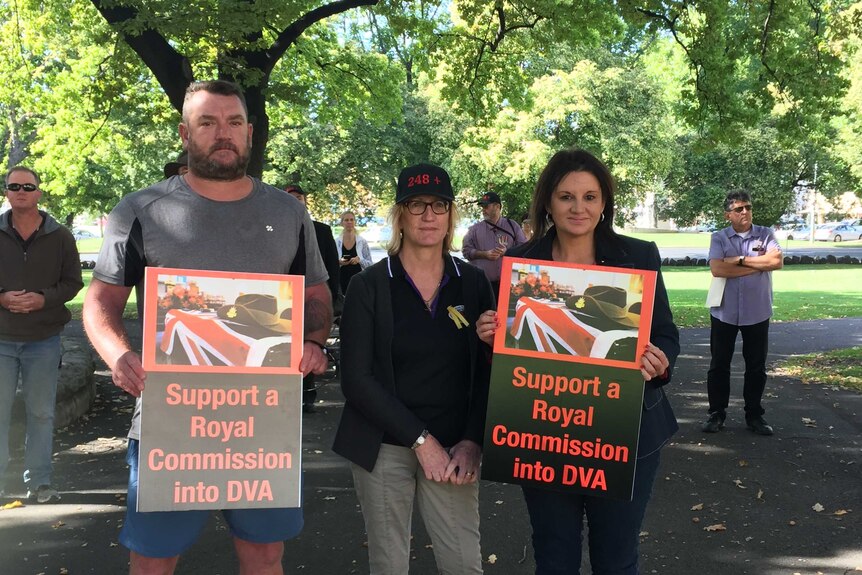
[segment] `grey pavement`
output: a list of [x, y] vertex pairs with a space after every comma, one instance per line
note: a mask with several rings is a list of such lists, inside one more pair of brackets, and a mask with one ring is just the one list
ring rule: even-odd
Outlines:
[[[667, 574], [844, 575], [862, 566], [862, 395], [834, 387], [807, 384], [778, 375], [771, 375], [765, 398], [766, 418], [777, 428], [775, 437], [759, 437], [744, 429], [741, 396], [741, 357], [734, 360], [732, 403], [726, 429], [715, 436], [702, 434], [698, 427], [706, 413], [705, 375], [708, 362], [708, 329], [682, 329], [682, 353], [668, 391], [682, 428], [663, 452], [663, 462], [641, 536], [642, 572]], [[61, 503], [0, 511], [0, 575], [119, 574], [127, 571], [127, 551], [116, 543], [123, 516], [126, 478], [124, 437], [132, 406], [131, 398], [118, 392], [101, 365], [97, 403], [87, 418], [57, 433], [54, 481], [64, 494]], [[346, 463], [329, 449], [343, 403], [335, 371], [330, 371], [321, 383], [319, 411], [306, 417], [303, 428], [305, 528], [300, 536], [286, 543], [285, 573], [344, 574], [368, 572], [363, 523]], [[482, 548], [486, 573], [520, 575], [534, 572], [529, 524], [519, 488], [485, 481], [481, 486]], [[862, 345], [862, 318], [772, 324], [769, 361], [774, 362], [793, 354]], [[229, 575], [238, 572], [224, 523], [215, 515], [197, 544], [180, 561], [177, 574]], [[416, 516], [411, 574], [435, 573], [430, 541]], [[7, 488], [20, 497], [20, 450], [7, 476]], [[80, 326], [73, 323], [66, 332], [80, 332]]]

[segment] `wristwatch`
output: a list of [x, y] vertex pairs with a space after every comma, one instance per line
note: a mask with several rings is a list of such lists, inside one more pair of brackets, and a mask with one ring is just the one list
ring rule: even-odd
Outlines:
[[411, 447], [412, 450], [416, 450], [419, 447], [424, 444], [430, 432], [424, 428], [420, 435], [415, 441]]
[[741, 266], [744, 265], [745, 256], [743, 255], [739, 257], [738, 264], [739, 265]]

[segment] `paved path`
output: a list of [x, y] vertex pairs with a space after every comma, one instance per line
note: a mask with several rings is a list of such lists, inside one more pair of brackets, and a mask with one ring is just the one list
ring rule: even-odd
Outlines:
[[[767, 387], [766, 416], [776, 429], [775, 437], [757, 437], [744, 429], [741, 404], [741, 359], [734, 364], [733, 400], [725, 432], [704, 436], [698, 429], [706, 411], [705, 375], [708, 358], [708, 329], [689, 329], [682, 332], [683, 353], [669, 391], [682, 429], [663, 453], [663, 463], [642, 533], [642, 572], [646, 574], [763, 575], [845, 575], [862, 566], [862, 395], [773, 376]], [[119, 574], [127, 571], [127, 552], [116, 543], [123, 516], [127, 472], [123, 459], [125, 434], [132, 402], [108, 383], [106, 371], [100, 373], [100, 396], [90, 417], [57, 434], [56, 481], [64, 493], [60, 504], [0, 511], [0, 575]], [[286, 544], [285, 573], [341, 574], [368, 573], [362, 521], [346, 464], [329, 450], [342, 403], [336, 377], [330, 372], [321, 390], [322, 408], [304, 422], [304, 450], [306, 525], [302, 535]], [[496, 562], [484, 565], [486, 574], [525, 575], [533, 572], [528, 521], [518, 487], [484, 482], [480, 500], [484, 557], [496, 556]], [[772, 325], [770, 359], [774, 361], [793, 354], [862, 344], [862, 318]], [[237, 572], [223, 522], [213, 519], [199, 542], [181, 561], [177, 574], [227, 575]], [[429, 538], [416, 522], [412, 574], [435, 573]], [[14, 492], [21, 468], [20, 453], [7, 478]], [[705, 531], [705, 526], [724, 525], [724, 531]]]

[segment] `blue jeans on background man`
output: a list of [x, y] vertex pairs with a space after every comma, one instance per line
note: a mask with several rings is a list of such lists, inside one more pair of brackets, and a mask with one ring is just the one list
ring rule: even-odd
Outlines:
[[579, 575], [582, 559], [582, 541], [583, 517], [586, 512], [589, 527], [588, 540], [591, 570], [594, 575], [638, 575], [638, 549], [641, 526], [660, 462], [660, 449], [637, 461], [632, 502], [593, 496], [522, 486], [533, 532], [532, 539], [536, 564], [536, 575]]
[[48, 339], [32, 342], [17, 342], [0, 340], [0, 482], [4, 476], [9, 459], [9, 435], [12, 407], [20, 374], [26, 410], [25, 462], [24, 483], [30, 488], [51, 484], [54, 416], [59, 367], [62, 355], [59, 334]]

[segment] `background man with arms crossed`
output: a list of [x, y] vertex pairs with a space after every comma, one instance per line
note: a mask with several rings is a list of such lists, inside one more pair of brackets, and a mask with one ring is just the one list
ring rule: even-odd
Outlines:
[[724, 203], [725, 217], [732, 225], [712, 234], [709, 255], [712, 276], [727, 278], [721, 305], [711, 308], [711, 330], [710, 341], [711, 361], [707, 379], [709, 403], [709, 418], [702, 426], [703, 432], [716, 433], [724, 426], [730, 393], [730, 367], [738, 332], [742, 333], [745, 366], [744, 383], [745, 418], [748, 429], [760, 435], [773, 435], [773, 428], [764, 420], [761, 400], [766, 382], [769, 320], [772, 314], [772, 294], [771, 271], [783, 268], [783, 258], [779, 245], [770, 229], [752, 224], [752, 205], [750, 195], [743, 190], [729, 192]]
[[[313, 226], [305, 209], [289, 195], [246, 175], [253, 126], [248, 123], [246, 103], [238, 86], [225, 81], [193, 82], [187, 89], [179, 132], [189, 156], [189, 174], [159, 183], [123, 198], [109, 217], [105, 239], [85, 302], [84, 324], [91, 341], [113, 373], [114, 384], [138, 398], [147, 380], [138, 354], [131, 349], [121, 318], [131, 288], [143, 278], [144, 266], [305, 275], [305, 340], [300, 368], [303, 373], [324, 373], [327, 361], [322, 349], [331, 328], [331, 298], [326, 283], [327, 275], [317, 249]], [[140, 431], [140, 401], [132, 422], [127, 460], [131, 468], [126, 518], [119, 540], [131, 550], [130, 574], [172, 574], [180, 554], [195, 541], [210, 515], [208, 511], [136, 513], [138, 440]], [[222, 511], [233, 533], [241, 574], [282, 575], [283, 541], [296, 535], [302, 529], [302, 509], [243, 509]]]

